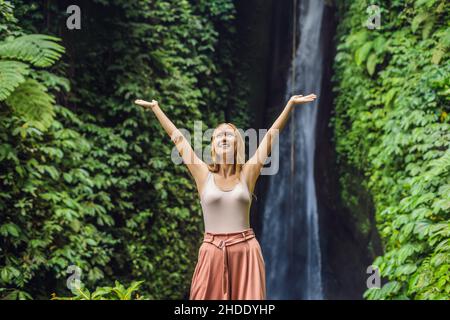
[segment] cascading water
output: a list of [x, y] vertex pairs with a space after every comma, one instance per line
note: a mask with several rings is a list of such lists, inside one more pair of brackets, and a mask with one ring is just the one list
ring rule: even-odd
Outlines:
[[[296, 15], [298, 34], [297, 40], [298, 47], [291, 65], [291, 70], [287, 85], [285, 101], [295, 94], [307, 95], [314, 92], [318, 97], [314, 102], [302, 105], [297, 105], [291, 114], [292, 120], [281, 133], [279, 137], [279, 145], [275, 144], [272, 155], [279, 154], [279, 172], [269, 178], [269, 186], [263, 212], [263, 225], [261, 237], [261, 244], [266, 264], [267, 286], [267, 299], [323, 299], [321, 272], [321, 258], [319, 238], [318, 215], [314, 176], [314, 160], [316, 116], [319, 105], [322, 74], [322, 46], [321, 27], [324, 8], [323, 0], [300, 0]], [[296, 151], [293, 155], [293, 166], [291, 166], [291, 148]], [[289, 135], [294, 121], [294, 136]]]

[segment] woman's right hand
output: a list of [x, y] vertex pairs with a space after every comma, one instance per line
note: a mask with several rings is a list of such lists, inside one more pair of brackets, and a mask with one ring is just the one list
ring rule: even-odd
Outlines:
[[137, 99], [134, 103], [143, 107], [144, 109], [151, 110], [155, 107], [159, 106], [157, 101], [155, 100], [150, 101], [152, 102], [144, 101], [146, 100]]

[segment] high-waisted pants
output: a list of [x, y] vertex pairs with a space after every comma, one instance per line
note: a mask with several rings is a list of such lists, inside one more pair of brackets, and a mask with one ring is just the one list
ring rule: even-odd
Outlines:
[[220, 233], [205, 232], [203, 242], [198, 251], [198, 258], [192, 279], [189, 300], [266, 300], [266, 288], [265, 265], [261, 248], [252, 228], [248, 228], [240, 232]]

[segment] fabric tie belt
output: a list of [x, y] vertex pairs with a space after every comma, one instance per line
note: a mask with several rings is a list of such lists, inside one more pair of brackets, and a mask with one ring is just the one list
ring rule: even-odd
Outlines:
[[[235, 244], [243, 242], [255, 237], [255, 234], [252, 228], [240, 232], [236, 232], [219, 234], [209, 232], [205, 232], [203, 243], [204, 242], [210, 243], [214, 245], [218, 248], [222, 250], [223, 254], [223, 263], [222, 290], [224, 295], [227, 295], [229, 292], [229, 277], [228, 270], [229, 272], [228, 262], [227, 247]], [[225, 240], [219, 238], [226, 236], [228, 238]]]

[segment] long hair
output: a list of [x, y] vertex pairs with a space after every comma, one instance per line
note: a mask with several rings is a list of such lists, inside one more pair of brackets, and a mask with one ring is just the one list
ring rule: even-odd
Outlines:
[[[234, 124], [225, 122], [218, 125], [215, 130], [222, 125], [228, 125], [233, 129], [235, 136], [234, 150], [234, 154], [233, 163], [235, 167], [235, 171], [240, 178], [240, 174], [242, 167], [245, 163], [245, 143], [243, 138], [240, 132]], [[210, 171], [215, 172], [219, 172], [220, 165], [217, 161], [217, 157], [215, 152], [215, 148], [214, 133], [211, 138], [211, 155], [212, 163], [208, 165]]]
[[[218, 125], [214, 131], [219, 127], [224, 124], [230, 126], [234, 130], [235, 138], [236, 136], [234, 147], [234, 159], [233, 163], [235, 167], [235, 171], [240, 179], [241, 179], [240, 175], [242, 168], [245, 163], [245, 143], [243, 138], [239, 130], [234, 124], [225, 122]], [[212, 163], [207, 166], [211, 172], [218, 172], [220, 168], [220, 164], [217, 163], [215, 148], [214, 133], [211, 138], [211, 155]], [[257, 197], [252, 191], [251, 195], [257, 200]]]

